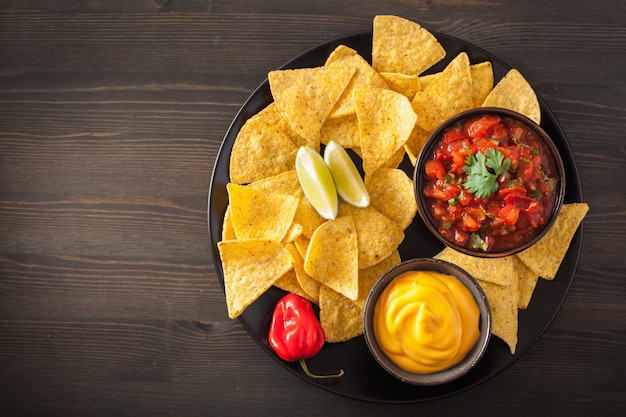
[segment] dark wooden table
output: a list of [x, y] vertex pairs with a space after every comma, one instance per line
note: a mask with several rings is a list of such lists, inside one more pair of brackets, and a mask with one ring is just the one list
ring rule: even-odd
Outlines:
[[[0, 1], [0, 414], [8, 416], [98, 416], [383, 415], [570, 415], [623, 415], [626, 411], [626, 180], [626, 4], [620, 0], [588, 2], [583, 0], [462, 2], [412, 1], [368, 2], [260, 0], [10, 1]], [[527, 354], [503, 372], [479, 386], [449, 398], [419, 404], [378, 404], [349, 399], [321, 390], [286, 371], [254, 342], [238, 321], [228, 319], [223, 292], [213, 264], [207, 230], [207, 196], [212, 169], [222, 139], [239, 108], [267, 73], [301, 52], [331, 38], [369, 29], [375, 14], [396, 14], [416, 21], [429, 29], [455, 36], [491, 52], [524, 74], [556, 114], [566, 134], [577, 161], [586, 203], [592, 207], [584, 223], [582, 254], [569, 295], [549, 329]]]

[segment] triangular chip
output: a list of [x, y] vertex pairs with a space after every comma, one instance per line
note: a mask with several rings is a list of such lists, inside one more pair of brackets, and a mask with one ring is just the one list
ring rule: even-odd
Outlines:
[[532, 87], [522, 75], [515, 69], [511, 69], [496, 85], [485, 99], [482, 105], [484, 107], [497, 107], [504, 108], [515, 111], [524, 115], [539, 124], [541, 121], [541, 109], [536, 95]]
[[274, 132], [282, 134], [288, 138], [298, 147], [305, 145], [313, 147], [318, 150], [316, 142], [308, 140], [298, 135], [291, 127], [288, 122], [283, 116], [275, 102], [272, 102], [265, 108], [252, 117], [258, 117], [263, 119], [268, 126], [271, 127]]
[[518, 292], [518, 307], [521, 309], [527, 309], [539, 278], [539, 275], [527, 267], [518, 257], [514, 256], [513, 258], [514, 262], [514, 269], [518, 276], [519, 281]]
[[286, 171], [294, 169], [297, 147], [287, 136], [273, 125], [268, 123], [264, 118], [256, 116], [250, 119], [243, 125], [234, 142], [230, 157], [229, 176], [232, 183], [245, 184], [278, 174]]
[[[321, 127], [339, 99], [354, 74], [356, 69], [339, 66], [335, 67], [322, 67], [279, 70], [272, 71], [268, 74], [268, 78], [272, 95], [282, 115], [296, 133], [310, 142], [319, 142], [319, 138]], [[320, 146], [313, 146], [315, 150]]]
[[490, 61], [485, 61], [477, 64], [470, 65], [471, 76], [472, 80], [472, 107], [480, 107], [493, 88], [493, 84], [494, 80], [492, 64]]
[[329, 143], [332, 140], [343, 147], [345, 149], [355, 149], [360, 147], [360, 136], [358, 120], [355, 112], [351, 114], [337, 117], [333, 116], [327, 118], [322, 127], [320, 134], [320, 142], [325, 145]]
[[353, 300], [358, 297], [358, 258], [357, 231], [354, 219], [348, 216], [344, 216], [326, 222], [317, 228], [309, 243], [305, 258], [304, 269], [314, 279]]
[[224, 275], [224, 284], [229, 318], [236, 318], [251, 304], [280, 278], [292, 268], [291, 256], [285, 247], [278, 242], [266, 239], [252, 239], [242, 241], [234, 240], [217, 242]]
[[513, 278], [517, 276], [514, 270], [514, 263], [512, 257], [486, 258], [476, 257], [464, 254], [448, 247], [446, 247], [434, 257], [454, 264], [465, 270], [476, 279], [477, 279], [501, 285], [509, 285]]
[[391, 90], [377, 89], [366, 89], [355, 92], [355, 104], [359, 124], [361, 152], [363, 160], [363, 168], [366, 173], [372, 173], [398, 152], [404, 145], [414, 128], [417, 117], [408, 99], [401, 94]]
[[396, 73], [385, 72], [380, 74], [389, 86], [389, 88], [404, 95], [411, 101], [417, 91], [421, 90], [421, 86], [420, 77], [417, 75], [411, 75]]
[[327, 342], [332, 343], [337, 343], [346, 341], [363, 334], [362, 317], [362, 310], [353, 302], [341, 294], [323, 285], [320, 289], [320, 321], [325, 333]]
[[332, 117], [339, 117], [349, 115], [355, 113], [353, 96], [355, 91], [366, 88], [389, 88], [385, 81], [357, 51], [344, 45], [340, 45], [329, 56], [325, 64], [327, 66], [337, 67], [342, 66], [348, 69], [354, 69], [354, 75], [346, 87], [342, 95], [336, 104], [330, 115]]
[[308, 275], [304, 269], [304, 259], [295, 245], [295, 243], [286, 244], [286, 247], [292, 256], [293, 265], [296, 278], [300, 286], [307, 294], [309, 299], [315, 303], [319, 303], [319, 291], [321, 283]]
[[425, 130], [416, 124], [416, 125], [404, 146], [406, 154], [407, 154], [412, 165], [415, 166], [420, 153], [424, 145], [430, 136], [430, 132]]
[[362, 309], [365, 307], [366, 300], [373, 286], [378, 280], [387, 270], [401, 262], [401, 259], [398, 250], [395, 250], [386, 258], [376, 264], [369, 267], [359, 270], [359, 297], [353, 302]]
[[442, 72], [432, 75], [424, 89], [416, 93], [411, 103], [418, 117], [417, 124], [428, 132], [437, 128], [442, 122], [456, 114], [473, 107], [473, 87], [468, 53], [461, 52], [450, 62]]
[[387, 217], [404, 230], [411, 224], [417, 212], [417, 205], [414, 190], [413, 181], [403, 170], [386, 168], [381, 168], [373, 173], [365, 176], [364, 181], [365, 185], [370, 197], [370, 202], [371, 206]]
[[541, 240], [529, 248], [516, 255], [532, 270], [540, 276], [545, 279], [551, 280], [555, 278], [561, 263], [568, 250], [574, 235], [583, 219], [589, 210], [589, 206], [585, 203], [572, 203], [568, 204], [564, 204], [555, 222], [550, 229], [541, 239]]
[[318, 302], [317, 300], [313, 300], [305, 290], [303, 289], [298, 280], [294, 269], [291, 269], [273, 283], [274, 286], [283, 290], [289, 293], [293, 293], [299, 295], [312, 301]]
[[492, 318], [492, 334], [503, 340], [508, 345], [511, 354], [515, 354], [518, 338], [517, 334], [518, 330], [518, 311], [517, 280], [512, 280], [510, 286], [504, 286], [481, 280], [477, 280], [485, 293], [489, 302]]
[[286, 171], [280, 174], [262, 179], [248, 184], [248, 187], [268, 193], [273, 193], [293, 196], [299, 199], [303, 194], [295, 169], [292, 170]]
[[371, 206], [364, 208], [358, 208], [340, 201], [339, 212], [339, 216], [349, 216], [353, 218], [356, 226], [358, 247], [358, 265], [359, 269], [367, 268], [380, 262], [389, 256], [395, 250], [396, 250], [404, 238], [404, 230]]
[[229, 183], [227, 189], [229, 196], [231, 217], [234, 231], [238, 239], [264, 238], [279, 241], [283, 239], [290, 227], [299, 204], [300, 199], [292, 196], [274, 193], [268, 193], [246, 186]]
[[372, 67], [379, 72], [388, 72], [412, 75], [418, 75], [445, 57], [446, 52], [434, 35], [418, 24], [409, 20], [397, 16], [385, 15], [379, 15], [374, 18], [373, 24]]

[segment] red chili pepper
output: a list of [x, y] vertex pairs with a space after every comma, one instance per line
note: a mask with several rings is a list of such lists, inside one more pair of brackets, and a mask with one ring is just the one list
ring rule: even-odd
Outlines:
[[273, 315], [269, 333], [269, 343], [279, 357], [288, 362], [298, 361], [307, 375], [314, 378], [331, 378], [343, 375], [343, 369], [338, 375], [321, 376], [311, 374], [306, 365], [305, 360], [314, 356], [321, 350], [325, 342], [325, 333], [314, 312], [310, 301], [298, 295], [289, 293], [277, 302]]

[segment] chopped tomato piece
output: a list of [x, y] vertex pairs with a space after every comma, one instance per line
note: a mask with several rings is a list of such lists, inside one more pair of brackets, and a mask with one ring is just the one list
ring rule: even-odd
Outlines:
[[499, 123], [501, 119], [500, 117], [495, 115], [485, 114], [477, 120], [472, 123], [468, 128], [468, 134], [470, 137], [477, 138], [487, 137], [489, 132], [493, 129], [493, 127]]
[[438, 160], [434, 159], [435, 160], [428, 160], [425, 165], [425, 172], [427, 177], [431, 179], [436, 179], [442, 181], [444, 180], [446, 173], [445, 168], [442, 162]]
[[520, 212], [520, 208], [517, 206], [512, 204], [508, 204], [499, 210], [498, 217], [501, 222], [510, 227], [515, 226], [518, 220]]

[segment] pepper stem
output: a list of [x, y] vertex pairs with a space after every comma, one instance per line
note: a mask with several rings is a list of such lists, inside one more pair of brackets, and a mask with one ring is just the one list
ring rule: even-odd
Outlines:
[[345, 370], [341, 369], [338, 374], [330, 375], [320, 375], [312, 374], [309, 370], [307, 364], [306, 366], [306, 361], [304, 358], [300, 358], [299, 362], [302, 368], [306, 375], [312, 378], [317, 379], [324, 379], [337, 378], [343, 376]]

